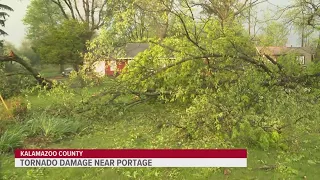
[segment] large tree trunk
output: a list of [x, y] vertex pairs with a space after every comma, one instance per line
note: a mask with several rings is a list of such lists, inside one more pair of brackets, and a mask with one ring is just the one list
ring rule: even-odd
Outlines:
[[31, 74], [37, 81], [40, 85], [49, 89], [51, 89], [53, 84], [51, 83], [53, 82], [41, 76], [39, 72], [34, 69], [25, 61], [21, 58], [12, 53], [10, 56], [0, 56], [0, 62], [16, 62], [23, 66], [26, 70], [30, 72]]

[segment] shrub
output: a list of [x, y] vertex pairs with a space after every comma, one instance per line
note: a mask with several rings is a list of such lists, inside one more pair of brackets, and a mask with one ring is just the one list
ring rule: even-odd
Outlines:
[[[0, 77], [0, 82], [1, 80], [0, 87], [0, 91], [3, 97], [5, 98], [9, 98], [14, 96], [19, 95], [25, 90], [30, 88], [36, 85], [36, 83], [35, 79], [31, 76], [22, 75], [16, 74], [18, 75], [14, 75], [4, 76]], [[0, 66], [0, 73], [3, 73], [14, 74], [18, 72], [24, 72], [25, 70], [20, 65], [7, 63], [6, 62], [4, 70], [3, 68], [2, 70]]]
[[84, 69], [82, 69], [78, 72], [74, 72], [76, 71], [71, 72], [69, 79], [69, 83], [68, 83], [70, 87], [75, 88], [79, 88], [88, 87], [97, 86], [102, 84], [104, 78], [95, 73], [91, 72], [86, 72], [86, 70]]
[[0, 120], [2, 121], [7, 120], [11, 120], [13, 116], [11, 111], [9, 109], [9, 111], [2, 107], [0, 107]]
[[[75, 105], [79, 104], [79, 100], [76, 96], [73, 89], [70, 88], [63, 84], [54, 84], [54, 88], [49, 91], [42, 89], [38, 87], [33, 90], [33, 93], [37, 93], [37, 98], [38, 100], [33, 102], [33, 104], [31, 104], [31, 108], [36, 114], [45, 112], [48, 116], [48, 114], [52, 116], [59, 116], [66, 117], [71, 116]], [[47, 99], [44, 102], [43, 99]]]
[[9, 101], [10, 103], [11, 108], [13, 116], [18, 119], [23, 119], [27, 113], [27, 103], [25, 101], [18, 97], [19, 98], [13, 98]]
[[15, 129], [10, 129], [6, 130], [2, 135], [1, 133], [0, 142], [0, 153], [4, 153], [12, 151], [17, 148], [22, 147], [23, 143], [23, 139], [25, 135], [23, 129], [19, 128], [13, 128]]
[[61, 138], [68, 135], [78, 133], [81, 127], [81, 123], [72, 119], [67, 118], [55, 117], [45, 115], [41, 114], [43, 115], [34, 117], [27, 122], [26, 126], [29, 136], [33, 136], [40, 135], [51, 138]]
[[12, 98], [6, 101], [6, 104], [9, 110], [6, 109], [1, 102], [0, 113], [0, 120], [5, 120], [20, 119], [20, 120], [24, 118], [27, 112], [27, 104], [23, 99], [19, 97], [14, 97], [16, 98]]

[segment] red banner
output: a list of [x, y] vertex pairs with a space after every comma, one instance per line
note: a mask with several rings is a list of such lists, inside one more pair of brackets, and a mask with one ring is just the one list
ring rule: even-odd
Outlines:
[[45, 149], [19, 149], [15, 151], [15, 158], [247, 158], [247, 149]]

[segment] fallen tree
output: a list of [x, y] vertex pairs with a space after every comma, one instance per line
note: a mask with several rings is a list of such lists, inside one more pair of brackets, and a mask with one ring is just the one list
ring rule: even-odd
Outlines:
[[38, 71], [31, 67], [31, 65], [29, 64], [24, 60], [20, 57], [15, 54], [11, 51], [9, 56], [0, 56], [0, 62], [15, 62], [21, 65], [22, 66], [35, 78], [39, 85], [43, 86], [41, 87], [46, 87], [47, 89], [51, 89], [53, 84], [52, 81], [49, 80], [41, 76], [41, 75]]

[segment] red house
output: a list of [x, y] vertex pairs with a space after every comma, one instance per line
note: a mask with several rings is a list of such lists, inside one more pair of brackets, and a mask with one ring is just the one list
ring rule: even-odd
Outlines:
[[118, 58], [115, 60], [111, 60], [106, 62], [105, 65], [105, 75], [112, 76], [114, 76], [121, 72], [124, 68], [130, 61], [134, 59], [134, 57], [138, 55], [139, 53], [144, 51], [149, 48], [149, 44], [147, 43], [128, 43], [127, 45], [126, 43], [125, 50], [124, 48], [125, 53], [124, 57]]

